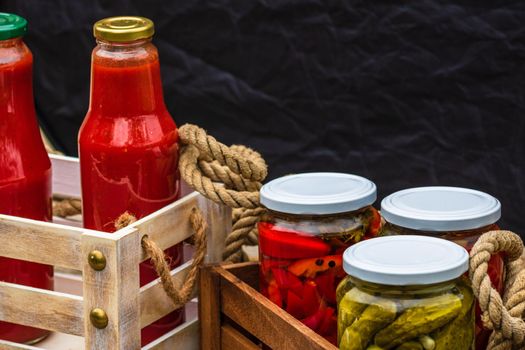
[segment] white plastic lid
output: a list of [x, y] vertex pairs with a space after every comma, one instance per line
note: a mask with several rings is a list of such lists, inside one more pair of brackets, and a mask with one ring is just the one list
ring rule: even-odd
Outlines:
[[301, 174], [285, 176], [269, 182], [262, 187], [260, 193], [260, 201], [267, 209], [290, 214], [309, 214], [316, 215], [341, 213], [360, 209], [373, 203], [377, 196], [376, 185], [368, 179], [354, 175], [339, 173], [305, 173]]
[[393, 193], [382, 200], [381, 205], [381, 214], [388, 223], [411, 229], [426, 231], [454, 231], [474, 229], [492, 224], [498, 221], [501, 216], [501, 204], [496, 198], [483, 192], [464, 188], [452, 187], [421, 187], [408, 189]]
[[343, 255], [343, 267], [346, 273], [361, 280], [374, 283], [400, 286], [433, 284], [452, 280], [458, 278], [468, 270], [469, 256], [466, 250], [457, 244], [448, 240], [425, 236], [408, 235], [404, 236], [390, 236], [376, 238], [360, 242], [348, 248]]

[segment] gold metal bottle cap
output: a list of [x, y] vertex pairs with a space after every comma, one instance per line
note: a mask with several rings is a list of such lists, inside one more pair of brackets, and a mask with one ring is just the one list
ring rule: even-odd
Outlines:
[[100, 20], [94, 24], [93, 30], [95, 38], [102, 40], [112, 42], [128, 42], [152, 37], [154, 33], [154, 23], [150, 19], [136, 16], [120, 16], [116, 17], [111, 17]]

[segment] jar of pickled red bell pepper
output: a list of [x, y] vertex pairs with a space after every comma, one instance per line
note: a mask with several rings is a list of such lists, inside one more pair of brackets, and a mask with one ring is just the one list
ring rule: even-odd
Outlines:
[[346, 248], [355, 243], [378, 235], [381, 221], [379, 214], [371, 205], [376, 199], [376, 187], [374, 183], [362, 177], [337, 173], [308, 173], [286, 176], [272, 181], [262, 187], [260, 195], [261, 202], [268, 210], [258, 225], [260, 253], [260, 283], [262, 292], [266, 297], [324, 337], [335, 344], [337, 331], [336, 322], [336, 304], [335, 291], [338, 284], [344, 276], [342, 265], [342, 254]]
[[341, 350], [384, 350], [388, 349], [405, 350], [472, 350], [474, 346], [474, 296], [467, 278], [463, 276], [468, 269], [469, 253], [462, 247], [450, 241], [431, 237], [415, 236], [393, 236], [379, 238], [359, 243], [347, 249], [343, 256], [343, 268], [348, 275], [337, 288], [338, 316], [338, 345]]
[[[501, 206], [499, 201], [491, 195], [478, 191], [464, 188], [450, 187], [422, 187], [403, 190], [392, 194], [382, 200], [381, 211], [386, 223], [382, 230], [382, 235], [422, 235], [443, 238], [459, 244], [469, 251], [481, 235], [486, 232], [500, 229], [496, 224], [501, 215]], [[490, 261], [488, 273], [495, 287], [500, 293], [503, 291], [504, 273], [503, 259], [501, 255], [494, 255]], [[482, 350], [486, 348], [491, 331], [484, 329], [479, 308], [476, 317], [476, 349]]]

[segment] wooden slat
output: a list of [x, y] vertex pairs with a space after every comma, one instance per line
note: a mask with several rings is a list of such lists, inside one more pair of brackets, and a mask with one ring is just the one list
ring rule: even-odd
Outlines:
[[81, 269], [81, 262], [79, 258], [80, 250], [80, 237], [83, 230], [78, 228], [5, 215], [0, 215], [0, 252], [0, 256], [14, 258], [56, 266], [79, 270]]
[[[139, 261], [141, 246], [138, 232], [133, 229], [122, 229], [119, 235], [111, 235], [94, 232], [88, 232], [82, 235], [82, 255], [84, 264], [83, 269], [83, 278], [84, 312], [86, 316], [84, 324], [86, 350], [140, 350], [139, 279]], [[97, 329], [91, 323], [88, 316], [93, 308], [101, 308], [106, 312], [109, 321], [107, 327], [103, 329]], [[101, 251], [106, 258], [106, 267], [101, 271], [94, 271], [88, 263], [89, 252], [95, 249]]]
[[45, 349], [38, 347], [23, 344], [15, 343], [3, 340], [0, 340], [0, 350], [45, 350]]
[[[196, 318], [188, 321], [142, 348], [142, 350], [194, 350], [207, 349], [204, 347], [200, 347], [199, 336], [199, 322]], [[230, 350], [236, 350], [235, 348]]]
[[301, 350], [307, 349], [312, 350], [337, 350], [334, 346], [283, 310], [277, 307], [269, 300], [232, 274], [221, 267], [214, 267], [213, 270], [221, 276], [220, 284], [221, 294], [221, 306], [222, 312], [240, 326], [248, 331], [267, 345], [274, 349]]
[[[160, 281], [160, 277], [141, 288], [140, 295], [141, 329], [173, 311], [174, 311], [174, 307], [173, 303], [164, 290]], [[171, 271], [172, 279], [176, 285], [181, 285], [186, 278], [192, 261], [188, 261], [179, 267]], [[195, 289], [191, 298], [194, 298], [197, 294], [196, 289]]]
[[81, 297], [68, 294], [45, 290], [14, 284], [4, 282], [0, 282], [0, 319], [2, 320], [49, 330], [76, 335], [83, 335], [83, 305]]
[[[144, 235], [146, 235], [155, 242], [158, 246], [164, 250], [192, 236], [193, 234], [189, 218], [193, 207], [198, 207], [200, 194], [195, 192], [149, 215], [128, 226], [128, 228], [135, 228], [139, 231], [141, 240]], [[146, 255], [141, 249], [141, 262], [147, 259]], [[113, 234], [119, 236], [120, 231]]]
[[245, 263], [231, 264], [226, 264], [221, 266], [225, 269], [230, 272], [252, 288], [258, 291], [259, 289], [259, 262], [243, 262]]
[[201, 343], [202, 349], [211, 350], [221, 350], [221, 324], [220, 301], [220, 277], [217, 273], [214, 267], [209, 267], [205, 266], [200, 269], [199, 309], [199, 318], [201, 325]]
[[54, 194], [59, 196], [68, 197], [81, 198], [80, 169], [78, 158], [69, 157], [60, 155], [48, 154], [52, 163], [52, 186]]
[[208, 241], [208, 246], [207, 255], [205, 261], [207, 263], [217, 263], [223, 261], [223, 251], [224, 251], [226, 235], [231, 232], [232, 219], [231, 209], [224, 205], [220, 205], [202, 196], [199, 196], [199, 206], [204, 216], [208, 226], [207, 235]]
[[249, 339], [240, 332], [227, 323], [221, 327], [221, 340], [222, 350], [232, 349], [239, 350], [260, 350], [261, 348], [255, 344]]

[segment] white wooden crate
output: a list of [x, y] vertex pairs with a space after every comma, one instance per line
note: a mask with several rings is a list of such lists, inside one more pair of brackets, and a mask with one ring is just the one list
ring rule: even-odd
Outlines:
[[[0, 341], [0, 350], [24, 349], [29, 350], [75, 350], [79, 349], [100, 350], [129, 350], [140, 349], [140, 329], [159, 319], [174, 310], [171, 300], [165, 295], [159, 279], [139, 288], [139, 263], [147, 258], [141, 248], [141, 239], [145, 234], [164, 250], [185, 240], [193, 234], [189, 220], [192, 208], [199, 207], [208, 223], [208, 248], [206, 262], [217, 262], [221, 260], [225, 235], [231, 230], [231, 212], [229, 208], [215, 204], [183, 184], [181, 199], [112, 234], [91, 230], [83, 229], [79, 217], [66, 220], [57, 218], [53, 224], [0, 214], [0, 256], [53, 265], [57, 269], [73, 270], [80, 273], [56, 273], [56, 291], [49, 291], [0, 281], [0, 320], [28, 325], [53, 331], [50, 337], [36, 345], [30, 346]], [[187, 322], [141, 349], [145, 350], [199, 349], [199, 328], [195, 302], [189, 302], [186, 308]], [[76, 158], [50, 155], [53, 166], [53, 188], [56, 195], [80, 198], [79, 164]], [[108, 316], [109, 322], [105, 329], [97, 329], [90, 323], [89, 314], [93, 308], [102, 308]], [[95, 249], [104, 253], [107, 263], [104, 270], [96, 271], [88, 264], [88, 253]], [[192, 261], [187, 261], [172, 271], [173, 280], [183, 281]]]

